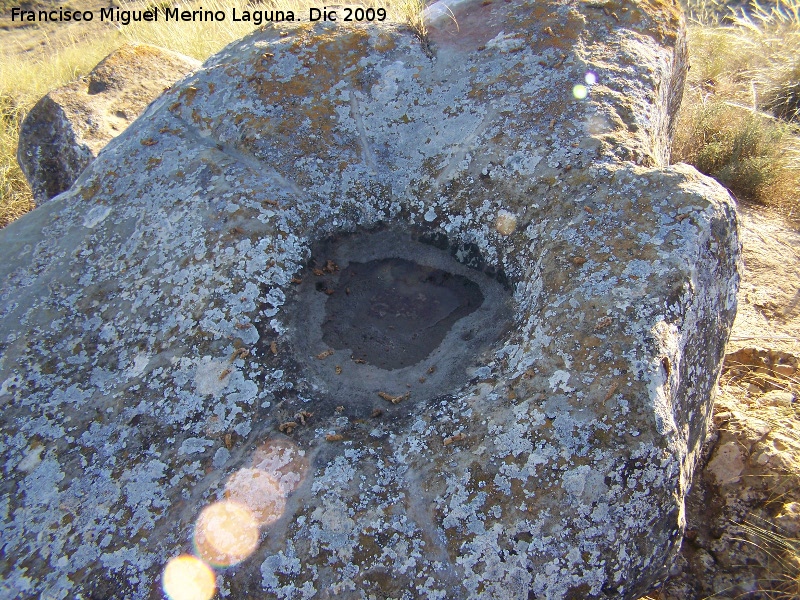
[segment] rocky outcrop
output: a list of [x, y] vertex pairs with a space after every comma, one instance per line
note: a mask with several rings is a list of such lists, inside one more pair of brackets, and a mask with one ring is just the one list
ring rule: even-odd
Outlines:
[[67, 190], [107, 143], [126, 129], [152, 101], [178, 80], [199, 67], [200, 63], [194, 59], [160, 48], [143, 44], [126, 44], [101, 61], [85, 78], [52, 91], [42, 98], [29, 112], [21, 127], [18, 148], [18, 161], [31, 187], [35, 201], [38, 205]]
[[[768, 381], [756, 368], [746, 374], [740, 364], [726, 373], [725, 384], [737, 392], [738, 399], [725, 389], [717, 400], [714, 428], [705, 450], [707, 465], [699, 474], [687, 499], [687, 527], [682, 549], [661, 592], [663, 600], [678, 600], [723, 594], [727, 597], [745, 596], [759, 600], [780, 597], [793, 598], [797, 593], [795, 541], [800, 533], [800, 482], [797, 475], [797, 458], [800, 453], [800, 435], [796, 423], [796, 380], [771, 373]], [[783, 382], [780, 389], [763, 390]]]
[[[725, 189], [685, 165], [667, 166], [670, 129], [684, 74], [683, 21], [676, 4], [664, 2], [564, 2], [460, 2], [449, 17], [432, 22], [424, 42], [404, 27], [279, 24], [234, 43], [157, 101], [98, 157], [73, 189], [0, 231], [1, 279], [0, 429], [6, 475], [0, 483], [5, 561], [0, 567], [3, 585], [21, 595], [147, 598], [188, 572], [226, 597], [638, 598], [662, 578], [682, 539], [685, 497], [706, 431], [718, 371], [736, 307], [738, 245], [734, 207]], [[412, 341], [425, 336], [424, 353]]]

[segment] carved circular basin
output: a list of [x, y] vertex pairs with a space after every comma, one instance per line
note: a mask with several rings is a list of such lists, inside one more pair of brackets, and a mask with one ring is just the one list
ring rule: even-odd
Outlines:
[[408, 233], [388, 229], [375, 232], [346, 235], [324, 241], [312, 249], [312, 258], [298, 279], [296, 304], [285, 312], [292, 316], [291, 337], [304, 372], [323, 394], [342, 407], [352, 403], [359, 406], [391, 408], [385, 399], [416, 401], [454, 392], [472, 377], [480, 375], [486, 352], [509, 326], [511, 313], [511, 295], [497, 277], [457, 261], [453, 251], [435, 246], [423, 236], [414, 238]]

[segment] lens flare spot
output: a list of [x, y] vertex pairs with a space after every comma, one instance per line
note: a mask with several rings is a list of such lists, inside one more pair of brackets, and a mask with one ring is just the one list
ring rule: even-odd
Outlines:
[[199, 514], [195, 529], [195, 546], [197, 554], [204, 560], [212, 565], [224, 567], [236, 564], [246, 559], [257, 548], [259, 535], [259, 526], [251, 511], [244, 505], [231, 501], [221, 501], [208, 506]]
[[280, 518], [285, 508], [285, 493], [277, 479], [267, 472], [257, 469], [240, 469], [231, 476], [226, 484], [225, 493], [225, 498], [248, 508], [259, 525], [264, 526], [272, 524]]
[[162, 582], [164, 591], [170, 600], [210, 600], [214, 594], [216, 585], [214, 571], [202, 561], [194, 556], [182, 555], [172, 559], [167, 563], [162, 576]]
[[511, 234], [516, 230], [517, 224], [516, 216], [509, 212], [501, 209], [497, 214], [495, 225], [497, 232], [504, 236], [507, 236]]
[[596, 74], [590, 71], [585, 74], [585, 78], [584, 79], [587, 86], [591, 86], [595, 84], [596, 84], [598, 79]]
[[252, 468], [263, 471], [272, 476], [277, 480], [286, 495], [294, 491], [302, 483], [309, 469], [309, 464], [304, 452], [298, 448], [291, 440], [277, 438], [266, 441], [256, 449], [253, 455], [251, 464]]
[[588, 94], [588, 89], [584, 84], [579, 84], [574, 86], [572, 91], [573, 95], [576, 99], [581, 100], [587, 98]]

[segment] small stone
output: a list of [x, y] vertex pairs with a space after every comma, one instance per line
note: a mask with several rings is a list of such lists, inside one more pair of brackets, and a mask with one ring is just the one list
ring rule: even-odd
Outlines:
[[797, 370], [795, 366], [788, 364], [778, 364], [773, 366], [773, 371], [777, 374], [784, 377], [790, 377], [794, 376]]
[[784, 390], [772, 390], [762, 395], [759, 399], [759, 403], [767, 406], [786, 407], [790, 407], [794, 401], [794, 396], [791, 392]]
[[788, 535], [796, 537], [800, 534], [800, 502], [791, 502], [784, 504], [779, 514], [775, 517], [775, 521], [786, 531]]
[[726, 423], [730, 421], [732, 414], [728, 411], [714, 412], [714, 422], [717, 427]]
[[765, 465], [769, 463], [771, 457], [769, 453], [765, 451], [757, 455], [755, 458], [755, 463], [761, 466]]
[[767, 437], [772, 432], [773, 428], [768, 422], [758, 419], [751, 419], [747, 421], [747, 426], [756, 441], [760, 441]]
[[516, 216], [509, 212], [501, 209], [498, 213], [495, 223], [496, 230], [502, 235], [507, 236], [512, 234], [516, 230], [517, 224]]
[[718, 485], [727, 485], [739, 482], [745, 465], [744, 458], [738, 443], [732, 441], [724, 444], [717, 449], [712, 459], [708, 464], [706, 468], [712, 473]]

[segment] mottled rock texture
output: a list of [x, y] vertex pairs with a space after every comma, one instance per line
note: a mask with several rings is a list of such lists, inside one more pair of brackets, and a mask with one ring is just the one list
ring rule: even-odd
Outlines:
[[69, 189], [102, 148], [139, 116], [144, 109], [168, 87], [200, 66], [199, 62], [187, 56], [145, 44], [126, 44], [101, 61], [85, 78], [51, 91], [33, 107], [22, 124], [18, 148], [18, 161], [31, 187], [34, 198], [38, 205]]
[[[208, 503], [245, 494], [234, 487], [268, 462], [274, 469], [259, 485], [282, 492], [282, 500], [257, 503], [264, 525], [255, 553], [236, 567], [218, 572], [219, 594], [227, 598], [636, 598], [662, 579], [682, 537], [685, 496], [705, 433], [718, 369], [736, 307], [738, 244], [733, 203], [723, 188], [684, 165], [667, 166], [669, 138], [686, 68], [682, 16], [672, 2], [462, 2], [432, 27], [427, 42], [398, 26], [285, 25], [264, 30], [228, 47], [158, 101], [102, 152], [73, 189], [1, 231], [0, 394], [4, 476], [1, 482], [2, 588], [20, 596], [157, 598], [161, 572], [169, 558], [191, 550], [195, 521]], [[344, 397], [330, 391], [337, 370], [359, 369], [380, 382], [380, 372], [325, 349], [310, 357], [293, 341], [297, 282], [337, 271], [320, 255], [308, 266], [312, 246], [328, 237], [373, 230], [399, 232], [441, 247], [508, 285], [510, 315], [499, 338], [450, 391], [427, 396], [421, 376], [403, 387]], [[290, 460], [264, 460], [264, 443], [281, 444]], [[589, 71], [598, 77], [582, 101], [572, 95]], [[270, 506], [282, 506], [279, 518], [262, 514]]]

